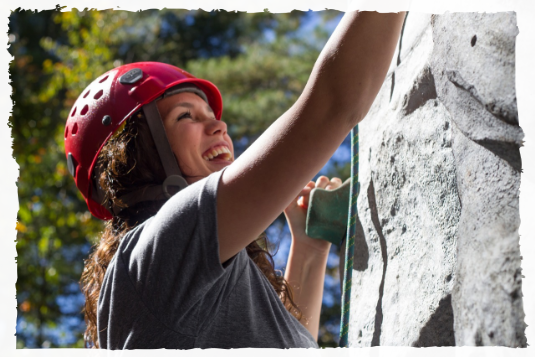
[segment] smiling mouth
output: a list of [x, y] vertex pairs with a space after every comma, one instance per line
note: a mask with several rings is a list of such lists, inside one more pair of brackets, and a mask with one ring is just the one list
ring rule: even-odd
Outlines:
[[208, 152], [203, 155], [203, 159], [207, 161], [211, 161], [217, 159], [219, 159], [227, 161], [232, 161], [232, 156], [230, 150], [225, 146], [217, 146], [213, 148]]

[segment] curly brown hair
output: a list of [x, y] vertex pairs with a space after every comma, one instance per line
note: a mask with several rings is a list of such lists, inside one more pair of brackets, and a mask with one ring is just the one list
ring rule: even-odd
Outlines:
[[[158, 212], [165, 201], [155, 201], [139, 203], [127, 208], [118, 197], [149, 186], [162, 183], [166, 176], [160, 161], [154, 159], [158, 154], [146, 120], [142, 113], [138, 113], [128, 120], [123, 130], [109, 140], [102, 149], [97, 160], [94, 179], [99, 183], [105, 194], [104, 205], [108, 207], [115, 206], [125, 207], [107, 223], [100, 239], [94, 247], [93, 251], [86, 260], [80, 283], [82, 291], [85, 296], [84, 316], [87, 327], [84, 336], [85, 346], [91, 348], [98, 348], [97, 313], [97, 306], [104, 276], [109, 265], [118, 248], [121, 238], [133, 228]], [[268, 251], [266, 235], [262, 234], [258, 239], [249, 244], [246, 248], [248, 255], [265, 275], [290, 313], [300, 321], [302, 317], [301, 311], [293, 300], [290, 286], [281, 273], [274, 269], [273, 255]]]

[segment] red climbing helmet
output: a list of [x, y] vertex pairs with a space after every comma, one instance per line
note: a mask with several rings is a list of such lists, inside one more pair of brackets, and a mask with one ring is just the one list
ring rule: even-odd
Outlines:
[[[222, 100], [220, 92], [215, 85], [208, 81], [197, 78], [185, 71], [172, 65], [154, 62], [141, 62], [124, 65], [110, 70], [93, 81], [82, 93], [76, 101], [68, 117], [64, 134], [65, 142], [65, 150], [69, 171], [74, 178], [76, 185], [84, 197], [91, 213], [98, 218], [107, 220], [112, 218], [112, 214], [95, 198], [94, 185], [91, 178], [94, 166], [101, 149], [111, 136], [126, 120], [164, 94], [167, 90], [180, 84], [187, 83], [193, 84], [203, 92], [217, 119], [221, 120], [222, 108]], [[157, 117], [161, 123], [159, 115], [155, 109]], [[170, 173], [166, 170], [169, 179]]]

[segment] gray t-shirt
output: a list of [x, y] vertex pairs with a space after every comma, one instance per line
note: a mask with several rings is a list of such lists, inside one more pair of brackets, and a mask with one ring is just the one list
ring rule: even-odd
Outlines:
[[206, 348], [272, 348], [319, 347], [314, 339], [298, 320], [287, 311], [268, 280], [249, 257], [244, 249], [224, 264], [220, 263], [217, 233], [216, 210], [217, 187], [222, 170], [188, 187], [172, 197], [157, 214], [132, 230], [122, 239], [117, 252], [111, 262], [105, 275], [98, 303], [98, 326], [100, 347], [110, 349], [156, 349], [160, 348], [177, 349]]

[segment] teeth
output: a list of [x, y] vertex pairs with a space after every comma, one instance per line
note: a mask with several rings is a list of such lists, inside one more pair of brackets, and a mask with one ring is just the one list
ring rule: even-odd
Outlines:
[[224, 146], [221, 146], [214, 148], [202, 158], [208, 161], [209, 161], [218, 156], [219, 155], [225, 154], [222, 158], [228, 161], [232, 161], [231, 154], [230, 150], [226, 147]]

